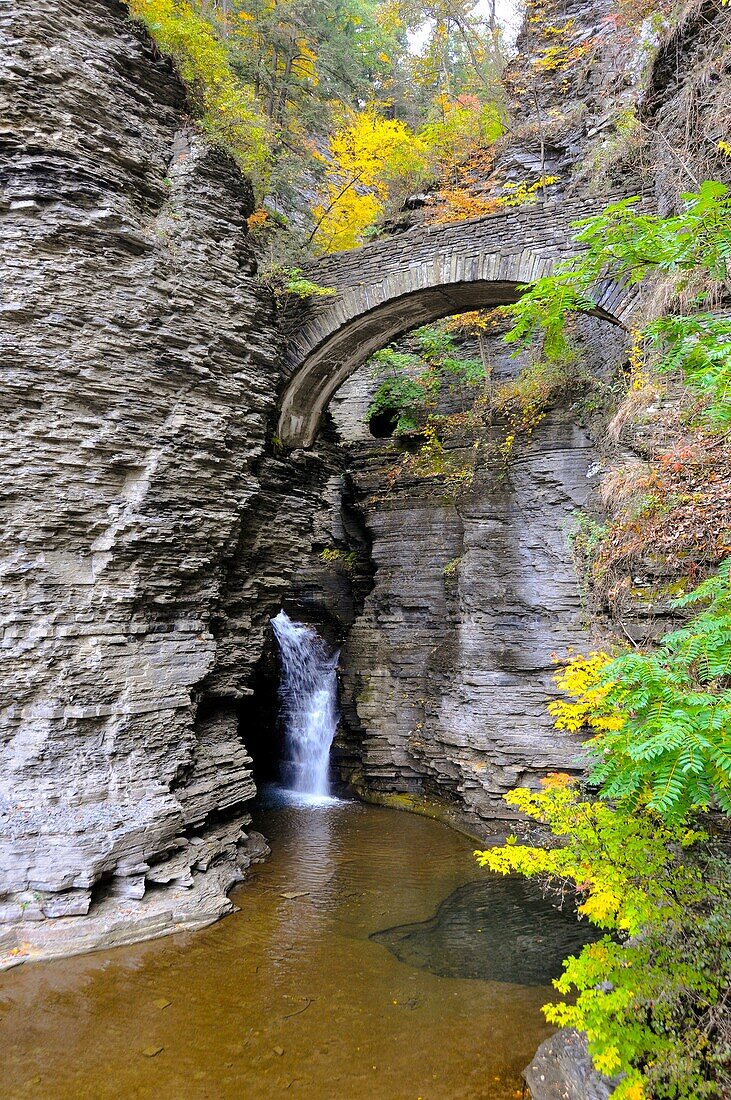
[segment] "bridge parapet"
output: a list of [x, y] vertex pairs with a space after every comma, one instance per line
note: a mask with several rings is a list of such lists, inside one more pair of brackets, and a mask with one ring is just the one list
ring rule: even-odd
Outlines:
[[[571, 200], [511, 208], [496, 214], [442, 226], [423, 227], [349, 251], [322, 258], [307, 269], [307, 276], [320, 285], [336, 288], [336, 296], [315, 299], [297, 314], [287, 336], [285, 359], [288, 380], [281, 400], [278, 436], [287, 447], [308, 446], [313, 443], [324, 408], [343, 381], [374, 352], [414, 328], [454, 313], [511, 303], [519, 297], [519, 286], [551, 273], [557, 263], [576, 254], [573, 223], [603, 210], [607, 199], [594, 202]], [[636, 296], [625, 286], [609, 282], [599, 285], [597, 314], [614, 323], [625, 323]]]

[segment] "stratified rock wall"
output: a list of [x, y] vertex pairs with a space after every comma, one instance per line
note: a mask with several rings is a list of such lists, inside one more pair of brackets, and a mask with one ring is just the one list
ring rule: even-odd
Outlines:
[[[500, 795], [517, 783], [579, 766], [577, 741], [552, 731], [545, 710], [554, 653], [587, 643], [586, 619], [566, 537], [572, 514], [590, 502], [605, 456], [570, 402], [554, 410], [504, 467], [494, 457], [480, 461], [471, 490], [456, 497], [437, 483], [390, 479], [394, 456], [362, 426], [374, 381], [361, 370], [333, 402], [341, 450], [327, 429], [316, 453], [275, 454], [266, 444], [280, 387], [279, 341], [271, 299], [258, 283], [245, 229], [253, 198], [235, 166], [196, 134], [179, 80], [117, 0], [0, 0], [0, 247], [3, 385], [0, 607], [4, 660], [0, 675], [0, 955], [24, 941], [46, 954], [127, 941], [213, 920], [231, 907], [225, 892], [266, 849], [245, 811], [254, 790], [250, 749], [262, 735], [251, 699], [270, 615], [283, 603], [342, 642], [343, 730], [335, 750], [340, 774], [369, 796], [427, 796], [453, 808], [456, 821], [483, 833], [504, 810]], [[579, 52], [574, 76], [545, 67], [547, 45], [529, 23], [512, 74], [516, 128], [502, 145], [488, 189], [554, 170], [571, 198], [640, 180], [669, 208], [682, 181], [638, 156], [667, 147], [698, 175], [728, 171], [720, 148], [726, 72], [712, 48], [731, 15], [719, 0], [697, 0], [679, 31], [662, 43], [639, 115], [646, 141], [617, 158], [610, 149], [637, 91], [647, 39], [640, 27], [615, 38], [607, 0], [550, 2], [567, 22], [563, 48]], [[621, 362], [624, 335], [596, 322], [586, 350], [599, 373]], [[645, 176], [623, 170], [630, 154]], [[546, 83], [542, 101], [530, 90], [537, 79]]]
[[[480, 450], [473, 483], [458, 493], [443, 480], [404, 473], [398, 449], [391, 441], [370, 439], [363, 418], [378, 380], [365, 368], [355, 374], [333, 402], [333, 418], [347, 441], [359, 500], [371, 539], [375, 583], [343, 649], [343, 706], [347, 727], [339, 741], [339, 762], [344, 776], [369, 797], [413, 796], [436, 800], [454, 821], [482, 834], [510, 814], [501, 797], [516, 785], [534, 785], [549, 771], [579, 772], [582, 767], [582, 748], [575, 736], [556, 731], [545, 705], [554, 694], [555, 656], [591, 645], [591, 630], [568, 540], [578, 513], [593, 509], [602, 460], [600, 443], [586, 425], [587, 411], [578, 392], [550, 412], [528, 439], [519, 436], [506, 463], [497, 448], [508, 429], [495, 423], [493, 444]], [[626, 336], [605, 322], [586, 321], [582, 341], [584, 364], [594, 374], [610, 378]], [[505, 381], [520, 368], [497, 336], [489, 338], [488, 353], [495, 382]], [[460, 451], [457, 437], [448, 444]]]
[[[603, 513], [596, 491], [605, 472], [643, 460], [671, 419], [661, 401], [628, 415], [624, 430], [587, 432], [578, 425], [588, 418], [570, 401], [515, 446], [506, 471], [496, 461], [481, 464], [470, 491], [455, 502], [446, 485], [393, 477], [400, 456], [366, 434], [362, 421], [377, 383], [364, 367], [343, 386], [331, 404], [342, 438], [351, 441], [351, 460], [376, 568], [374, 587], [344, 649], [344, 712], [348, 725], [339, 742], [342, 773], [369, 796], [428, 796], [453, 806], [456, 819], [475, 829], [506, 812], [500, 796], [517, 783], [533, 783], [548, 770], [580, 770], [582, 749], [576, 738], [554, 731], [545, 706], [552, 692], [553, 655], [595, 644], [607, 622], [589, 620], [567, 539], [575, 512]], [[673, 210], [680, 191], [711, 177], [728, 181], [730, 163], [722, 148], [723, 107], [728, 99], [727, 33], [731, 15], [720, 0], [699, 0], [686, 6], [679, 25], [658, 29], [652, 20], [636, 20], [630, 6], [619, 14], [608, 0], [532, 0], [507, 81], [514, 127], [498, 146], [491, 178], [469, 180], [473, 193], [488, 193], [499, 184], [548, 172], [559, 177], [551, 194], [567, 191], [578, 204], [592, 194], [601, 205], [617, 186], [645, 192], [648, 209]], [[615, 633], [646, 643], [667, 621], [667, 602], [652, 601], [642, 597], [610, 609]], [[622, 367], [627, 343], [615, 329], [599, 325], [587, 334], [581, 357], [594, 373], [608, 377]], [[489, 348], [501, 371], [499, 343]], [[619, 400], [620, 384], [608, 404]]]
[[552, 654], [587, 642], [580, 593], [566, 541], [573, 513], [584, 507], [592, 485], [586, 477], [594, 456], [589, 438], [566, 417], [557, 416], [516, 456], [505, 479], [494, 466], [480, 470], [469, 498], [454, 505], [435, 501], [427, 486], [410, 483], [371, 516], [377, 584], [350, 636], [344, 660], [348, 675], [356, 677], [355, 703], [366, 732], [363, 757], [364, 781], [368, 788], [439, 795], [477, 817], [507, 816], [499, 797], [518, 784], [532, 784], [550, 770], [575, 770], [580, 752], [575, 739], [555, 732], [545, 707], [551, 691]]
[[215, 666], [216, 646], [210, 626], [228, 560], [240, 542], [242, 513], [260, 488], [254, 472], [275, 398], [277, 343], [270, 304], [255, 284], [244, 222], [253, 204], [248, 187], [226, 156], [205, 146], [185, 121], [186, 106], [180, 82], [115, 0], [15, 0], [2, 6], [2, 294], [3, 298], [2, 603], [3, 619], [0, 918], [34, 920], [32, 942], [54, 951], [57, 923], [44, 918], [89, 911], [114, 923], [118, 896], [126, 898], [125, 939], [148, 922], [148, 935], [186, 921], [210, 919], [230, 905], [223, 894], [249, 860], [244, 818], [223, 829], [220, 816], [238, 809], [253, 793], [249, 758], [237, 734], [236, 707], [207, 705], [196, 723], [197, 687]]

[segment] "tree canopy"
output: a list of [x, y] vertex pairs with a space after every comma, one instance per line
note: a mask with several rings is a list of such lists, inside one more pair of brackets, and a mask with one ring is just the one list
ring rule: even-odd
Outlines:
[[227, 147], [254, 182], [262, 209], [254, 223], [263, 240], [286, 224], [302, 244], [322, 253], [360, 245], [380, 218], [414, 187], [451, 180], [456, 165], [501, 134], [501, 37], [494, 14], [478, 15], [476, 0], [323, 0], [314, 5], [304, 0], [129, 0], [132, 14], [143, 20], [163, 51], [172, 56], [191, 91], [203, 125], [212, 138]]

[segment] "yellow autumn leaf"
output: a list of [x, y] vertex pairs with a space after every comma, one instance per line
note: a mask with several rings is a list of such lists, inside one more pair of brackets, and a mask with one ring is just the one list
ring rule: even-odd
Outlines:
[[586, 901], [578, 907], [578, 911], [583, 915], [600, 922], [605, 921], [608, 917], [615, 916], [620, 904], [620, 898], [612, 889], [599, 889], [594, 891]]
[[365, 230], [376, 222], [384, 209], [392, 181], [424, 171], [426, 161], [424, 148], [418, 137], [401, 121], [383, 118], [373, 107], [361, 112], [351, 111], [344, 112], [341, 123], [330, 139], [327, 177], [314, 214], [317, 226], [315, 242], [321, 251], [332, 252], [355, 247], [362, 242]]

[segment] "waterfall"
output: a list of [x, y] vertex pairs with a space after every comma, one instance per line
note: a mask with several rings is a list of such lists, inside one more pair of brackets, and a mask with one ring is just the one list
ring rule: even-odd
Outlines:
[[299, 793], [323, 798], [329, 795], [328, 771], [330, 750], [338, 719], [336, 668], [340, 651], [332, 652], [313, 627], [292, 621], [283, 610], [271, 621], [281, 655], [280, 706], [280, 720], [283, 726], [285, 750], [282, 765], [282, 779], [285, 787]]

